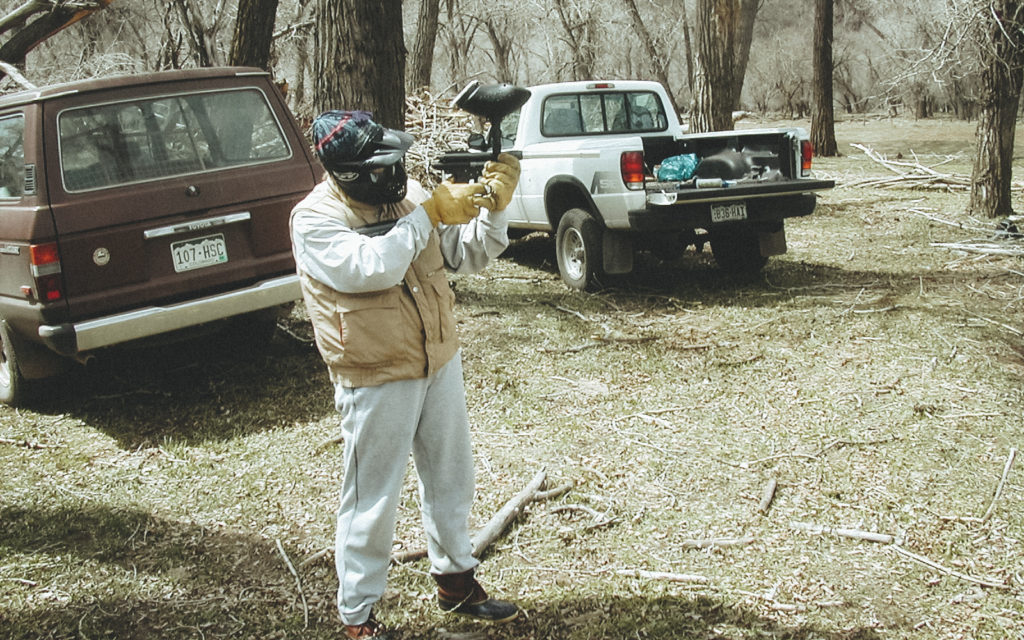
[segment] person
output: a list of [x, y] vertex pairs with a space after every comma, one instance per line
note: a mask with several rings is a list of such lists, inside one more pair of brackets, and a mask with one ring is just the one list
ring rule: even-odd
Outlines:
[[453, 314], [454, 297], [446, 272], [476, 273], [508, 247], [506, 208], [519, 178], [519, 160], [507, 153], [486, 164], [480, 182], [469, 184], [442, 182], [430, 195], [405, 173], [403, 158], [414, 139], [406, 133], [382, 127], [365, 111], [327, 111], [313, 121], [315, 151], [328, 174], [293, 210], [290, 221], [294, 256], [317, 347], [328, 368], [345, 443], [344, 468], [336, 534], [339, 613], [349, 639], [388, 638], [387, 629], [375, 618], [373, 608], [384, 593], [396, 522], [397, 506], [410, 451], [417, 471], [428, 554], [440, 609], [494, 622], [512, 620], [520, 611], [515, 604], [490, 597], [474, 576], [478, 561], [474, 558], [467, 524], [474, 491], [474, 471], [460, 351]]

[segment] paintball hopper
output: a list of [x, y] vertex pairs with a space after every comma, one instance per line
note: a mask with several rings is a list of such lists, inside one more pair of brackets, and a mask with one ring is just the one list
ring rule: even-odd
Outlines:
[[496, 158], [501, 149], [501, 135], [500, 124], [505, 115], [523, 106], [532, 94], [528, 89], [510, 84], [482, 85], [479, 81], [473, 80], [454, 99], [452, 105], [469, 113], [485, 119], [491, 124], [489, 136], [492, 157]]

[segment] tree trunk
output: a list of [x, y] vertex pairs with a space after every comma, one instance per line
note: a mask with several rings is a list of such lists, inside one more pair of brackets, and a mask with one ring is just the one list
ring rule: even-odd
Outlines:
[[209, 41], [205, 24], [199, 8], [189, 0], [174, 0], [174, 4], [178, 9], [181, 21], [184, 26], [194, 53], [200, 67], [208, 67], [214, 66], [219, 63], [215, 49]]
[[413, 49], [411, 62], [412, 66], [409, 82], [409, 89], [414, 90], [430, 87], [434, 56], [434, 50], [436, 42], [438, 29], [440, 0], [421, 0], [416, 31], [416, 37]]
[[361, 109], [373, 112], [375, 121], [390, 128], [404, 129], [405, 103], [404, 83], [406, 52], [403, 39], [401, 0], [316, 0], [315, 24], [314, 105], [318, 111], [333, 109]]
[[693, 108], [690, 117], [690, 132], [703, 132], [733, 129], [732, 111], [736, 102], [735, 96], [734, 53], [740, 11], [739, 0], [698, 0], [696, 15], [697, 43], [694, 70]]
[[512, 69], [512, 58], [514, 43], [514, 35], [501, 27], [492, 16], [483, 20], [484, 27], [491, 45], [492, 55], [494, 61], [496, 78], [498, 82], [514, 82], [514, 76]]
[[253, 66], [269, 70], [269, 62], [276, 14], [279, 0], [239, 0], [237, 18], [228, 63], [235, 66]]
[[693, 55], [693, 48], [691, 38], [691, 29], [688, 17], [686, 11], [686, 2], [680, 2], [680, 7], [682, 22], [682, 26], [686, 64], [687, 82], [687, 86], [692, 94], [694, 75], [693, 66], [694, 62]]
[[972, 174], [970, 212], [991, 218], [1012, 215], [1011, 190], [1012, 162], [1017, 114], [1024, 77], [1024, 36], [1023, 31], [1024, 7], [1019, 0], [998, 0], [994, 3], [992, 24], [988, 28], [988, 45], [983, 51], [984, 58], [979, 119], [977, 130], [978, 147]]
[[815, 0], [814, 52], [813, 69], [814, 75], [811, 132], [811, 141], [817, 155], [830, 157], [838, 155], [835, 133], [833, 78], [833, 0]]
[[681, 113], [670, 85], [667, 70], [668, 61], [665, 56], [659, 54], [653, 40], [640, 15], [635, 0], [624, 0], [625, 7], [631, 18], [636, 34], [640, 38], [648, 59], [652, 65], [657, 79], [664, 87], [672, 103], [672, 108], [676, 114]]
[[744, 81], [752, 44], [754, 27], [756, 16], [763, 0], [741, 0], [739, 24], [737, 28], [734, 73], [734, 85], [733, 90], [734, 102], [732, 106], [732, 111], [739, 108]]
[[[18, 66], [23, 66], [27, 55], [35, 46], [67, 27], [110, 4], [114, 0], [93, 0], [93, 2], [69, 4], [60, 1], [52, 5], [48, 3], [26, 3], [16, 10], [5, 16], [0, 33], [15, 32], [0, 48], [0, 60]], [[42, 14], [37, 18], [28, 22], [35, 14]], [[0, 78], [5, 74], [0, 70]]]

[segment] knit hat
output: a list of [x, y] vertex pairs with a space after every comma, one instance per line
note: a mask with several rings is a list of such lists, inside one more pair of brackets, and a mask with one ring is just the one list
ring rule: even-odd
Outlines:
[[312, 134], [316, 154], [327, 169], [343, 168], [389, 166], [399, 162], [413, 142], [412, 136], [403, 132], [388, 129], [373, 121], [371, 112], [359, 110], [353, 111], [331, 110], [321, 114], [313, 121]]

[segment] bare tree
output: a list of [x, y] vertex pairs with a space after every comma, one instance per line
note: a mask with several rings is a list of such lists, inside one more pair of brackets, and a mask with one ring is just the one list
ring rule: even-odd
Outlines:
[[491, 46], [490, 55], [495, 68], [495, 77], [500, 82], [512, 82], [516, 79], [513, 69], [513, 59], [515, 55], [516, 30], [508, 15], [503, 12], [492, 12], [481, 20]]
[[739, 21], [737, 26], [735, 59], [733, 80], [734, 84], [733, 92], [734, 100], [731, 110], [738, 108], [746, 76], [746, 72], [752, 46], [754, 27], [758, 11], [765, 0], [741, 0]]
[[185, 35], [199, 66], [204, 67], [214, 66], [222, 63], [222, 58], [217, 46], [216, 35], [220, 29], [225, 16], [225, 9], [224, 0], [218, 0], [214, 6], [211, 19], [207, 20], [204, 16], [204, 5], [194, 0], [173, 0], [172, 4], [177, 10], [181, 22], [185, 29]]
[[228, 64], [240, 66], [252, 66], [267, 69], [269, 64], [274, 27], [279, 0], [239, 0], [235, 29]]
[[464, 84], [469, 74], [468, 67], [473, 50], [475, 37], [481, 26], [481, 22], [474, 17], [457, 10], [454, 2], [449, 4], [447, 14], [447, 19], [442, 33], [447, 57], [449, 76], [453, 84], [460, 85]]
[[409, 88], [413, 90], [430, 86], [434, 59], [434, 51], [438, 34], [439, 20], [440, 0], [421, 0], [420, 8], [417, 21], [416, 32], [411, 59], [411, 68], [409, 80]]
[[814, 45], [814, 73], [811, 130], [811, 141], [817, 154], [824, 156], [837, 156], [838, 152], [835, 134], [833, 79], [833, 0], [815, 0]]
[[404, 83], [406, 54], [403, 39], [401, 0], [316, 0], [315, 21], [314, 106], [321, 111], [329, 109], [363, 109], [373, 112], [376, 121], [388, 127], [403, 130], [405, 117], [405, 88]]
[[[0, 61], [16, 66], [23, 66], [27, 53], [42, 42], [63, 29], [104, 8], [114, 0], [28, 0], [0, 19], [0, 35], [8, 37], [0, 47]], [[9, 68], [0, 70], [0, 77], [11, 72]]]
[[578, 0], [554, 0], [553, 5], [565, 35], [563, 36], [568, 47], [571, 61], [570, 66], [570, 78], [575, 81], [595, 78], [595, 66], [597, 50], [599, 46], [596, 38], [599, 26], [596, 12], [592, 4], [586, 4]]
[[623, 0], [625, 8], [633, 25], [634, 31], [641, 40], [647, 56], [652, 65], [656, 78], [665, 87], [671, 101], [674, 112], [678, 114], [680, 110], [672, 91], [668, 76], [668, 57], [659, 54], [654, 40], [651, 36], [640, 15], [635, 0]]
[[970, 207], [971, 212], [991, 217], [1012, 215], [1011, 192], [1012, 164], [1017, 115], [1024, 78], [1024, 4], [1019, 0], [983, 0], [974, 5], [975, 10], [974, 19], [984, 27], [982, 62], [981, 108], [977, 130], [977, 152], [972, 173]]
[[701, 132], [733, 129], [732, 110], [736, 102], [734, 69], [736, 36], [740, 13], [738, 0], [697, 0], [696, 23], [697, 38], [694, 72], [693, 107], [691, 111], [689, 125], [692, 132]]

